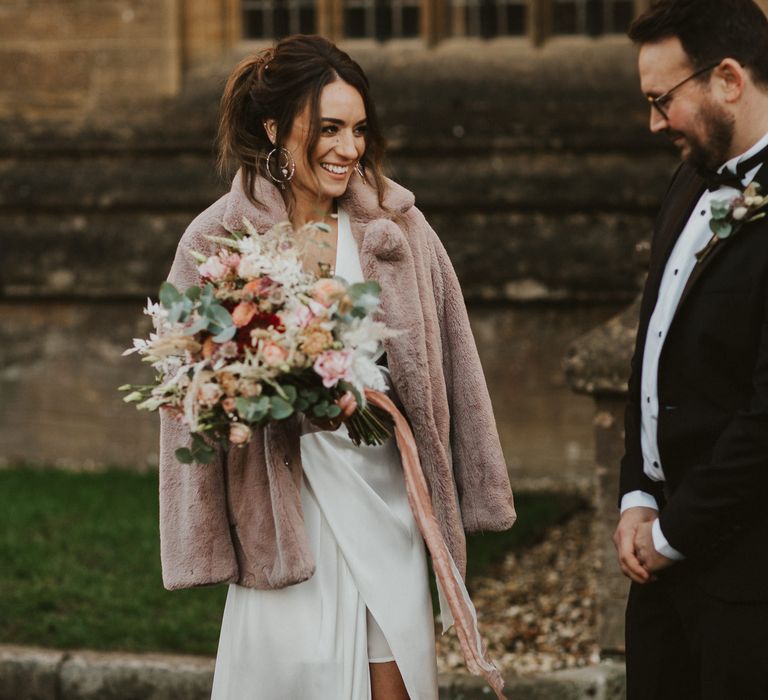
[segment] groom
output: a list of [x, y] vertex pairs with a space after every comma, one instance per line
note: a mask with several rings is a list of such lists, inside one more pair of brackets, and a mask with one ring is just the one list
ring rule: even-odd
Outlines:
[[[679, 151], [683, 162], [672, 180], [657, 219], [631, 375], [625, 427], [625, 454], [621, 466], [620, 520], [614, 536], [621, 569], [632, 581], [626, 615], [628, 700], [768, 699], [768, 218], [760, 218], [760, 199], [733, 202], [747, 186], [762, 183], [762, 193], [768, 194], [768, 19], [752, 0], [660, 0], [633, 23], [628, 35], [639, 47], [640, 87], [650, 103], [650, 131], [666, 135]], [[723, 236], [712, 239], [712, 226]]]

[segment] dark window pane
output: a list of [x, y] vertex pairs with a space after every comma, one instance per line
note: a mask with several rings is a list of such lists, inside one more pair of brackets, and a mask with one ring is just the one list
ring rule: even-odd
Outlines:
[[507, 5], [505, 9], [506, 18], [507, 34], [512, 35], [522, 35], [526, 33], [526, 9], [524, 5], [515, 4], [513, 5]]
[[375, 38], [381, 42], [392, 37], [393, 28], [392, 23], [392, 11], [389, 3], [378, 0], [375, 5], [374, 11], [375, 25]]
[[402, 17], [402, 31], [404, 37], [415, 37], [419, 36], [419, 25], [420, 17], [419, 8], [414, 6], [408, 6], [403, 8]]
[[263, 12], [260, 10], [245, 10], [243, 18], [243, 25], [244, 37], [250, 39], [265, 38], [265, 32], [263, 20]]
[[573, 34], [577, 32], [576, 19], [576, 7], [574, 2], [559, 2], [554, 5], [553, 31], [557, 34]]
[[365, 12], [363, 8], [347, 8], [345, 11], [344, 31], [346, 36], [353, 38], [358, 38], [365, 37]]
[[315, 33], [315, 7], [303, 6], [299, 8], [299, 32], [305, 34], [310, 34]]
[[491, 38], [497, 36], [499, 32], [497, 11], [495, 2], [492, 0], [480, 0], [479, 14], [480, 24], [480, 35], [484, 38]]
[[614, 2], [612, 10], [612, 25], [610, 30], [616, 33], [625, 33], [634, 18], [634, 10], [632, 1], [625, 2]]
[[275, 38], [281, 38], [290, 35], [289, 15], [287, 7], [281, 4], [280, 6], [275, 7], [273, 16]]

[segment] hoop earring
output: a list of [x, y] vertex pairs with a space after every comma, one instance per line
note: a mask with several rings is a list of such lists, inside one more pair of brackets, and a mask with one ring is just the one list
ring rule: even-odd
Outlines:
[[364, 168], [359, 159], [354, 166], [354, 170], [363, 181], [363, 182], [367, 182]]
[[[295, 162], [290, 151], [284, 147], [280, 146], [272, 149], [267, 156], [266, 161], [266, 169], [268, 176], [284, 190], [286, 183], [290, 181], [295, 173]], [[271, 166], [271, 159], [276, 153], [276, 165], [280, 177], [277, 177], [273, 174]]]

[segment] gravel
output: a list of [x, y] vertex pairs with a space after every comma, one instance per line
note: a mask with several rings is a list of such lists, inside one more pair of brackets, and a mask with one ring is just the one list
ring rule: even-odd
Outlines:
[[[469, 580], [469, 589], [478, 614], [481, 634], [486, 641], [491, 657], [502, 672], [508, 674], [526, 675], [587, 666], [598, 663], [596, 592], [597, 556], [592, 537], [593, 512], [580, 512], [563, 524], [548, 530], [542, 542], [520, 553], [511, 553], [487, 576]], [[437, 631], [438, 669], [442, 672], [466, 669], [455, 632], [450, 631], [441, 637]]]

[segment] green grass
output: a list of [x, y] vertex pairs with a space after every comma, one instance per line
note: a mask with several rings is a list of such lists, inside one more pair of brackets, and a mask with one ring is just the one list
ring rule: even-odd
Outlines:
[[[112, 471], [104, 473], [73, 473], [54, 470], [14, 468], [0, 471], [0, 642], [67, 648], [113, 649], [214, 654], [226, 591], [224, 586], [167, 593], [162, 586], [159, 562], [157, 495], [157, 475]], [[478, 574], [492, 566], [508, 549], [524, 547], [539, 539], [546, 527], [561, 520], [582, 505], [578, 500], [566, 497], [521, 494], [517, 499], [519, 522], [510, 532], [474, 536], [470, 543], [470, 574]]]

